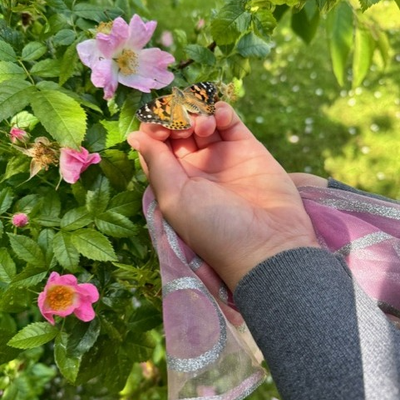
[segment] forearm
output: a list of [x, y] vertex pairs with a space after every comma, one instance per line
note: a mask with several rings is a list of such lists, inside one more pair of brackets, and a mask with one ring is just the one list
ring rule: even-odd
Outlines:
[[399, 399], [400, 343], [400, 334], [376, 305], [359, 287], [352, 279], [344, 261], [322, 249], [299, 248], [281, 253], [261, 263], [242, 279], [235, 291], [235, 301], [246, 321], [270, 368], [277, 386], [285, 400], [318, 399], [370, 399]]

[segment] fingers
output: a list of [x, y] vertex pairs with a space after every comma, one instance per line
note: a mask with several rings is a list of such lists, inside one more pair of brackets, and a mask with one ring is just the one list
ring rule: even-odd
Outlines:
[[145, 163], [147, 168], [149, 179], [154, 190], [157, 199], [164, 198], [167, 200], [175, 193], [179, 193], [181, 186], [187, 177], [180, 164], [167, 144], [159, 140], [153, 138], [146, 133], [139, 131], [131, 133], [128, 137], [128, 143], [139, 152]]

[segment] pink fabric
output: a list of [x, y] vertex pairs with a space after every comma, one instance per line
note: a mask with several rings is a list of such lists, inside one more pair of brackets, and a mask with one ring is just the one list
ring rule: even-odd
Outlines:
[[[232, 296], [216, 273], [182, 242], [170, 226], [163, 219], [151, 190], [147, 188], [143, 204], [153, 243], [159, 257], [163, 286], [163, 309], [166, 340], [170, 400], [239, 400], [251, 393], [265, 378], [264, 370], [258, 365], [262, 357], [232, 301]], [[299, 190], [321, 245], [330, 251], [344, 256], [354, 277], [369, 296], [400, 310], [400, 205], [336, 189], [326, 189], [307, 187]]]

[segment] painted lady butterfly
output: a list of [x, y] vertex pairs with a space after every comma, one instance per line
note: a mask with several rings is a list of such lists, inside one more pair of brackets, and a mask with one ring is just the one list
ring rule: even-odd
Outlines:
[[191, 124], [189, 112], [192, 113], [206, 115], [213, 115], [215, 111], [214, 105], [217, 93], [217, 88], [212, 82], [199, 82], [182, 90], [176, 87], [172, 88], [172, 94], [159, 97], [147, 103], [137, 110], [136, 117], [142, 122], [158, 124], [172, 130], [181, 130], [190, 128]]

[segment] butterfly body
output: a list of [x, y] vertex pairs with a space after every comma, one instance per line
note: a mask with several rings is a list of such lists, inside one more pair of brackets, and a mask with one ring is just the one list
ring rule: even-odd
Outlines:
[[142, 122], [158, 124], [173, 130], [178, 130], [187, 129], [191, 127], [190, 113], [205, 115], [213, 115], [215, 111], [215, 99], [217, 92], [216, 86], [210, 82], [201, 82], [188, 87], [182, 90], [176, 87], [172, 88], [172, 94], [159, 97], [147, 103], [139, 109], [136, 113], [137, 118]]

